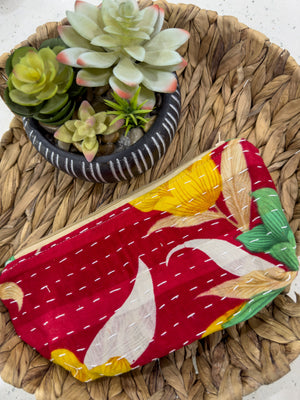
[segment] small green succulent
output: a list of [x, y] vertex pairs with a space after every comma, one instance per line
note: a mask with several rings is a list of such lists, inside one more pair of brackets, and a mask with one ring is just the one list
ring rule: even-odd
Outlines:
[[112, 118], [104, 111], [96, 113], [93, 107], [85, 99], [81, 104], [78, 110], [78, 115], [79, 119], [74, 119], [67, 121], [55, 132], [54, 137], [60, 141], [65, 143], [74, 144], [84, 155], [87, 161], [91, 162], [97, 154], [99, 146], [99, 143], [97, 135], [109, 135], [119, 130], [123, 124], [124, 120], [119, 120], [112, 124]]
[[35, 106], [40, 104], [44, 101], [54, 97], [58, 94], [64, 94], [72, 84], [73, 76], [73, 68], [58, 63], [55, 52], [49, 48], [43, 48], [39, 50], [23, 47], [23, 49], [16, 52], [17, 60], [13, 65], [13, 69], [9, 77], [8, 84], [10, 88], [9, 95], [12, 101], [18, 104], [26, 106]]
[[[22, 116], [31, 117], [50, 125], [59, 124], [70, 118], [74, 111], [75, 105], [73, 97], [84, 90], [75, 84], [73, 68], [60, 63], [56, 59], [57, 54], [66, 47], [60, 39], [53, 39], [44, 43], [39, 50], [32, 47], [22, 47], [17, 49], [8, 59], [6, 63], [6, 72], [8, 76], [7, 87], [4, 96], [5, 101], [10, 109], [15, 113]], [[48, 47], [52, 44], [53, 48]]]
[[[123, 98], [131, 98], [140, 85], [142, 89], [139, 95], [143, 98], [148, 98], [153, 104], [154, 98], [154, 92], [174, 92], [178, 84], [175, 76], [172, 72], [186, 66], [186, 62], [176, 51], [189, 37], [189, 33], [182, 29], [172, 28], [161, 31], [164, 19], [164, 10], [157, 5], [153, 5], [140, 10], [136, 0], [103, 0], [99, 8], [81, 0], [75, 2], [75, 12], [67, 11], [67, 16], [70, 26], [59, 26], [59, 35], [69, 48], [64, 50], [58, 54], [57, 59], [61, 62], [81, 69], [77, 75], [77, 84], [91, 87], [102, 86], [108, 83], [117, 94]], [[143, 93], [145, 89], [149, 91], [145, 94]], [[152, 91], [151, 98], [149, 96]]]
[[122, 119], [124, 121], [124, 125], [121, 127], [126, 127], [125, 136], [126, 136], [131, 128], [135, 127], [139, 127], [144, 128], [151, 118], [144, 116], [152, 111], [151, 109], [143, 109], [143, 107], [147, 102], [147, 100], [140, 104], [138, 104], [138, 99], [139, 93], [141, 88], [138, 89], [132, 98], [128, 100], [124, 99], [114, 92], [112, 94], [115, 102], [108, 100], [104, 100], [105, 104], [115, 111], [108, 111], [107, 114], [117, 116], [113, 119], [112, 124]]

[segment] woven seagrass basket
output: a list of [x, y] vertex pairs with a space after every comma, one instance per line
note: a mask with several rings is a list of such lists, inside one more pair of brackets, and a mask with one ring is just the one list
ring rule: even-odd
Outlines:
[[[38, 154], [26, 137], [21, 120], [14, 117], [9, 131], [4, 134], [0, 147], [0, 266], [20, 248], [86, 216], [97, 208], [165, 174], [186, 160], [212, 147], [219, 139], [244, 137], [258, 147], [276, 185], [289, 222], [296, 236], [299, 254], [300, 230], [299, 173], [300, 147], [300, 68], [286, 51], [273, 44], [262, 34], [238, 22], [236, 18], [218, 16], [216, 12], [203, 10], [191, 5], [173, 5], [158, 1], [165, 11], [165, 26], [183, 28], [191, 32], [191, 39], [179, 50], [189, 64], [179, 75], [182, 100], [182, 111], [178, 131], [165, 156], [153, 168], [137, 178], [116, 184], [94, 184], [75, 179], [55, 169]], [[33, 349], [21, 341], [14, 331], [8, 312], [0, 303], [0, 367], [2, 379], [35, 395], [37, 399], [126, 400], [220, 399], [237, 400], [254, 391], [261, 385], [273, 382], [289, 372], [289, 365], [300, 353], [300, 296], [295, 303], [284, 293], [276, 298], [274, 302], [250, 320], [187, 346], [161, 359], [121, 376], [101, 379], [84, 384], [73, 378], [68, 372], [44, 359]], [[57, 36], [57, 23], [49, 23], [38, 28], [37, 33], [21, 44], [37, 46], [47, 38]], [[5, 84], [4, 67], [7, 53], [0, 58], [0, 91], [2, 95]], [[151, 1], [141, 1], [141, 6], [151, 5]]]

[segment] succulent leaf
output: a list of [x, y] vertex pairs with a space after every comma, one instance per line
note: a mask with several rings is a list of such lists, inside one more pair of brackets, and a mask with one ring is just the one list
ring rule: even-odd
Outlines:
[[137, 86], [143, 79], [143, 75], [139, 70], [129, 58], [123, 58], [117, 65], [113, 70], [113, 73], [117, 79], [118, 79], [126, 85], [133, 87]]
[[89, 123], [86, 120], [86, 123], [80, 124], [74, 132], [72, 140], [75, 142], [80, 142], [84, 140], [86, 138], [95, 136], [96, 134], [95, 130], [91, 127]]
[[136, 87], [132, 87], [125, 84], [114, 76], [111, 76], [109, 79], [109, 83], [112, 89], [121, 97], [125, 99], [128, 99], [133, 96], [137, 88]]
[[52, 82], [50, 82], [46, 85], [45, 85], [43, 89], [36, 95], [37, 99], [43, 100], [41, 101], [47, 100], [54, 96], [55, 96], [56, 93], [58, 88], [57, 85]]
[[40, 46], [39, 49], [46, 48], [50, 48], [56, 54], [60, 51], [61, 51], [65, 48], [66, 48], [65, 44], [61, 38], [59, 37], [55, 37], [57, 38], [52, 38], [44, 40]]
[[151, 37], [154, 37], [157, 33], [161, 31], [163, 25], [164, 19], [164, 12], [163, 8], [162, 8], [157, 5], [153, 5], [153, 7], [157, 7], [158, 13], [158, 17], [154, 27], [154, 29], [152, 33]]
[[11, 57], [11, 70], [8, 72], [10, 73], [12, 72], [12, 68], [20, 62], [20, 59], [24, 57], [28, 52], [29, 51], [36, 51], [37, 50], [31, 47], [25, 46], [26, 47], [22, 47], [15, 50]]
[[14, 75], [10, 74], [8, 77], [7, 82], [7, 88], [5, 88], [9, 91], [14, 89], [14, 86], [12, 82], [12, 76]]
[[152, 6], [151, 7], [147, 7], [143, 9], [140, 13], [140, 14], [142, 18], [138, 25], [139, 28], [143, 30], [149, 35], [153, 32], [155, 24], [157, 20], [158, 16], [158, 7]]
[[112, 23], [116, 17], [118, 6], [116, 1], [103, 0], [101, 6], [101, 16], [104, 26], [110, 25], [111, 21]]
[[119, 47], [119, 44], [117, 38], [114, 37], [107, 34], [101, 34], [95, 37], [91, 40], [91, 44], [97, 46], [101, 46], [105, 48], [112, 49]]
[[71, 118], [73, 118], [72, 117], [74, 113], [76, 104], [75, 101], [71, 101], [71, 103], [69, 107], [66, 106], [62, 109], [63, 113], [61, 113], [62, 115], [54, 121], [52, 122], [54, 123], [50, 123], [47, 125], [54, 126], [59, 126], [63, 124]]
[[38, 52], [32, 49], [26, 53], [26, 55], [19, 60], [19, 63], [26, 66], [31, 67], [35, 69], [41, 73], [44, 69], [44, 66], [42, 58], [39, 56]]
[[[103, 29], [105, 33], [110, 34], [118, 35], [122, 35], [122, 29], [120, 28], [120, 24], [114, 23], [114, 25], [105, 26]], [[132, 29], [130, 28], [129, 28], [130, 30]]]
[[170, 64], [174, 64], [176, 65], [181, 63], [182, 61], [182, 57], [175, 51], [164, 49], [162, 50], [156, 50], [152, 51], [150, 50], [146, 50], [144, 61], [146, 63], [151, 65], [164, 67], [165, 66], [169, 66]]
[[10, 99], [15, 103], [25, 106], [35, 106], [40, 104], [41, 102], [42, 104], [42, 100], [37, 98], [35, 95], [27, 94], [16, 89], [14, 89], [9, 92]]
[[75, 107], [75, 103], [73, 100], [69, 100], [59, 111], [55, 113], [50, 115], [50, 116], [39, 113], [34, 115], [34, 118], [48, 125], [55, 126], [59, 126], [65, 122], [66, 121], [70, 119], [74, 112]]
[[58, 94], [53, 97], [46, 102], [44, 104], [40, 111], [41, 114], [46, 114], [46, 115], [55, 113], [56, 112], [64, 106], [67, 102], [69, 98], [68, 94], [64, 93], [66, 94]]
[[74, 130], [76, 126], [76, 120], [72, 119], [67, 121], [66, 121], [64, 125], [65, 125], [65, 126], [69, 131], [74, 132]]
[[68, 129], [65, 125], [63, 125], [55, 132], [54, 137], [59, 140], [66, 143], [71, 143], [73, 142], [72, 137], [73, 139], [73, 132]]
[[7, 76], [9, 76], [11, 73], [13, 68], [12, 65], [12, 60], [13, 54], [10, 54], [5, 64], [5, 71]]
[[124, 38], [128, 39], [125, 41], [124, 39], [124, 45], [127, 46], [131, 44], [131, 43], [136, 45], [141, 43], [142, 41], [151, 39], [150, 38], [150, 37], [147, 33], [142, 30], [141, 30], [134, 32], [134, 34], [128, 34], [128, 36]]
[[[96, 138], [94, 137], [88, 137], [83, 141], [82, 146], [83, 144], [83, 151], [85, 147], [87, 152], [95, 151], [95, 149], [96, 145], [98, 150], [98, 142]], [[94, 155], [94, 157], [97, 151], [97, 149]]]
[[77, 64], [78, 64], [83, 67], [90, 68], [107, 68], [112, 66], [116, 61], [119, 58], [117, 53], [111, 52], [96, 52], [92, 51], [94, 52], [87, 52], [82, 54], [77, 60]]
[[182, 29], [174, 28], [170, 28], [160, 32], [152, 38], [149, 42], [145, 44], [145, 49], [148, 50], [166, 49], [171, 50], [175, 50], [177, 49], [188, 40], [190, 36], [189, 32]]
[[72, 47], [74, 48], [69, 48], [64, 50], [58, 54], [56, 58], [60, 63], [74, 67], [80, 68], [81, 66], [77, 63], [77, 59], [83, 54], [86, 52], [86, 49], [78, 47]]
[[99, 134], [107, 134], [107, 126], [105, 124], [101, 123], [97, 126]]
[[143, 86], [141, 86], [141, 89], [138, 96], [137, 104], [142, 105], [141, 109], [150, 111], [154, 108], [156, 100], [154, 92], [151, 90], [150, 90]]
[[84, 100], [81, 104], [78, 111], [78, 116], [81, 121], [85, 121], [95, 114], [95, 111], [88, 101]]
[[139, 65], [139, 69], [143, 74], [143, 80], [142, 82], [145, 87], [151, 90], [158, 92], [171, 93], [175, 91], [177, 86], [177, 81], [175, 76], [171, 72], [163, 71], [157, 69], [151, 68], [141, 63]]
[[145, 51], [144, 47], [140, 46], [136, 45], [138, 46], [133, 46], [125, 47], [124, 49], [128, 55], [140, 62], [144, 61], [145, 55]]
[[112, 118], [108, 118], [112, 116], [107, 116], [108, 120], [110, 123], [105, 132], [103, 133], [106, 135], [108, 135], [113, 133], [117, 131], [122, 127], [124, 123], [124, 119], [121, 118], [116, 121], [112, 124], [111, 123], [113, 120], [113, 116]]
[[66, 46], [64, 45], [60, 46], [55, 46], [53, 49], [53, 51], [56, 55], [60, 52], [66, 48]]
[[35, 82], [39, 79], [40, 79], [41, 73], [37, 70], [31, 67], [25, 66], [27, 65], [18, 64], [14, 67], [13, 71], [14, 75], [18, 80], [26, 83], [30, 83]]
[[42, 105], [43, 104], [41, 104], [34, 106], [23, 106], [16, 103], [11, 100], [9, 92], [11, 90], [7, 87], [4, 92], [4, 100], [7, 105], [13, 113], [23, 116], [27, 117], [31, 117], [41, 109]]
[[86, 138], [82, 143], [82, 151], [84, 155], [88, 162], [90, 162], [93, 160], [97, 153], [99, 146], [98, 140], [95, 138]]
[[95, 69], [89, 68], [91, 69], [83, 69], [78, 72], [76, 80], [77, 84], [82, 86], [91, 87], [97, 87], [106, 85], [109, 81], [109, 77], [111, 76], [112, 72], [111, 68], [107, 69]]
[[38, 55], [41, 59], [43, 62], [44, 66], [44, 70], [45, 70], [50, 73], [49, 81], [50, 80], [54, 79], [54, 78], [59, 67], [59, 65], [56, 59], [56, 55], [55, 52], [48, 47], [39, 50]]
[[99, 9], [98, 7], [87, 2], [81, 0], [77, 0], [75, 3], [75, 12], [81, 14], [82, 14], [94, 21], [96, 23], [97, 23], [98, 17], [98, 13]]
[[100, 134], [105, 131], [107, 127], [105, 124], [106, 118], [107, 118], [107, 114], [104, 112], [99, 112], [94, 116], [95, 120], [95, 130]]
[[165, 71], [174, 72], [186, 67], [187, 65], [186, 59], [182, 58], [180, 63], [170, 65], [161, 67], [151, 66], [154, 68], [161, 69], [159, 70]]
[[[46, 77], [45, 73], [42, 74], [40, 78], [37, 81], [30, 83], [25, 82], [20, 79], [19, 80], [13, 72], [10, 77], [10, 82], [12, 86], [10, 89], [11, 91], [14, 87], [15, 88], [24, 93], [29, 94], [34, 94], [40, 92], [46, 83], [47, 78]], [[21, 79], [23, 77], [19, 75]]]
[[96, 22], [95, 22], [90, 18], [85, 15], [78, 12], [67, 11], [66, 13], [68, 20], [72, 26], [76, 31], [78, 33], [86, 39], [91, 40], [96, 36], [101, 35], [102, 31]]
[[84, 38], [79, 34], [78, 34], [72, 26], [63, 25], [58, 27], [58, 32], [61, 38], [66, 45], [71, 48], [76, 47], [93, 50], [99, 50], [99, 48], [95, 48], [97, 47], [91, 45], [89, 40], [88, 40]]
[[63, 66], [60, 64], [58, 71], [54, 80], [54, 81], [58, 87], [57, 93], [61, 94], [66, 93], [71, 86], [73, 82], [74, 77], [74, 73], [72, 68], [60, 68]]

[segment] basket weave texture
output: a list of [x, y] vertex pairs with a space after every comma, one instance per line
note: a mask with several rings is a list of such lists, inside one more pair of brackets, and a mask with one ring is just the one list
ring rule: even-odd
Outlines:
[[[219, 139], [244, 137], [258, 147], [276, 185], [289, 222], [296, 237], [298, 256], [300, 252], [300, 203], [299, 199], [300, 121], [300, 68], [287, 51], [273, 44], [262, 34], [238, 22], [237, 18], [218, 16], [216, 12], [204, 10], [192, 5], [173, 5], [158, 1], [165, 11], [165, 27], [176, 27], [188, 30], [191, 34], [190, 40], [179, 51], [189, 63], [184, 71], [179, 73], [182, 101], [182, 110], [178, 131], [165, 156], [150, 171], [130, 181], [113, 184], [94, 184], [75, 179], [55, 169], [40, 156], [27, 139], [20, 118], [14, 118], [9, 131], [4, 134], [0, 147], [0, 266], [20, 248], [86, 216], [98, 208], [154, 180], [217, 143]], [[273, 382], [289, 372], [289, 365], [300, 353], [300, 296], [295, 303], [284, 293], [251, 320], [205, 338], [136, 370], [118, 377], [104, 378], [85, 384], [74, 379], [68, 372], [44, 359], [16, 335], [6, 309], [0, 302], [0, 368], [2, 379], [35, 395], [37, 399], [126, 400], [220, 399], [237, 400], [254, 391], [261, 385]], [[20, 45], [38, 46], [46, 38], [57, 36], [57, 23], [48, 23], [38, 28], [36, 33]], [[8, 53], [0, 57], [0, 94], [3, 95], [5, 84], [4, 66]], [[146, 0], [139, 3], [144, 7], [153, 3]]]

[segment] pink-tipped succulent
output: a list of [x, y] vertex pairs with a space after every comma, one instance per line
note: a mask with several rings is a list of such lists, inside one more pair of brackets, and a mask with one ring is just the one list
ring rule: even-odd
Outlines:
[[[62, 39], [69, 47], [58, 55], [58, 61], [81, 69], [77, 76], [77, 84], [91, 87], [102, 86], [108, 83], [118, 95], [124, 98], [130, 98], [141, 87], [140, 95], [143, 96], [144, 87], [153, 92], [172, 92], [176, 90], [177, 84], [176, 78], [172, 72], [185, 66], [185, 61], [176, 51], [189, 37], [189, 33], [182, 29], [171, 28], [161, 31], [164, 18], [164, 10], [157, 5], [153, 5], [140, 10], [136, 0], [103, 0], [100, 8], [83, 1], [75, 1], [75, 12], [67, 11], [67, 16], [70, 26], [60, 26], [59, 32]], [[154, 106], [155, 101], [154, 94], [152, 94], [150, 107]]]
[[99, 146], [97, 135], [109, 135], [119, 130], [123, 124], [125, 120], [119, 120], [112, 124], [111, 123], [113, 118], [105, 112], [96, 113], [93, 107], [86, 100], [81, 103], [78, 112], [79, 119], [73, 119], [66, 122], [55, 132], [54, 137], [58, 140], [65, 143], [72, 144], [83, 153], [87, 161], [91, 162], [97, 154]]

